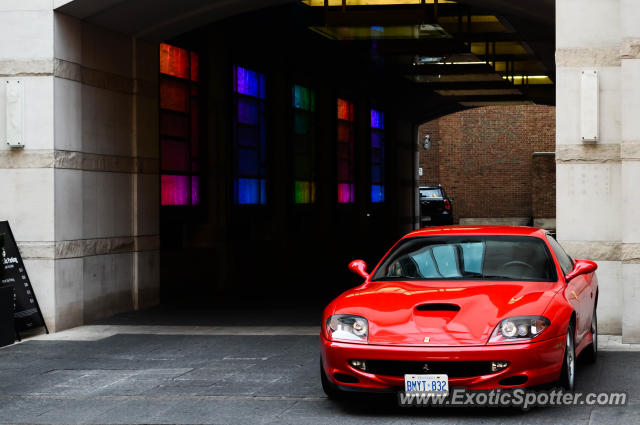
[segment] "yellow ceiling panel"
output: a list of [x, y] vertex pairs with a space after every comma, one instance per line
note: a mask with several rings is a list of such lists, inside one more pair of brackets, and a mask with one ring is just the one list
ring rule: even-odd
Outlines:
[[[527, 50], [517, 41], [502, 41], [495, 43], [495, 53], [493, 50], [493, 44], [489, 42], [489, 55], [494, 53], [498, 55], [509, 54], [528, 54]], [[472, 42], [471, 45], [471, 53], [478, 55], [484, 55], [486, 48], [486, 42]]]

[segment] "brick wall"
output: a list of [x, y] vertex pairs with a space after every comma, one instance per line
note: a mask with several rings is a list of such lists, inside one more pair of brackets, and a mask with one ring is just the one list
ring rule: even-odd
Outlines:
[[420, 161], [418, 166], [422, 168], [423, 174], [419, 178], [420, 185], [427, 185], [440, 183], [440, 174], [439, 151], [440, 138], [438, 125], [440, 120], [433, 120], [420, 126], [419, 131], [419, 139], [421, 143], [425, 135], [430, 134], [431, 146], [430, 150], [425, 150], [420, 147]]
[[[452, 114], [424, 124], [419, 129], [419, 135], [431, 134], [432, 146], [430, 151], [421, 150], [420, 165], [423, 169], [423, 176], [419, 179], [420, 183], [441, 183], [451, 197], [455, 198], [453, 202], [456, 223], [461, 218], [481, 218], [532, 217], [534, 213], [532, 206], [533, 152], [555, 152], [555, 108], [551, 106], [524, 105], [520, 106], [493, 106], [472, 109]], [[544, 199], [544, 213], [550, 218], [555, 217], [555, 186], [552, 195], [549, 190], [534, 199]], [[555, 166], [552, 171], [547, 160], [545, 167], [545, 182], [552, 178], [555, 183]]]
[[534, 218], [555, 218], [556, 173], [555, 154], [551, 153], [544, 154], [540, 153], [533, 154], [532, 169], [532, 210]]

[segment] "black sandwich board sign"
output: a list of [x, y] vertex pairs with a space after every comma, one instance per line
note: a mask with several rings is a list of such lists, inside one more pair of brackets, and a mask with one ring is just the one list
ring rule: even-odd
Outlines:
[[47, 333], [48, 331], [31, 284], [9, 224], [7, 221], [0, 221], [0, 237], [3, 237], [4, 243], [0, 250], [0, 257], [2, 261], [0, 264], [0, 286], [12, 286], [14, 290], [14, 320], [17, 337], [23, 331], [44, 326]]

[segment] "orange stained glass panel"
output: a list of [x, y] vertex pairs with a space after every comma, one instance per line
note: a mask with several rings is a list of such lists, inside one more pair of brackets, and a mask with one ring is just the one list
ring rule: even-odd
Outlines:
[[342, 99], [337, 99], [338, 119], [354, 122], [354, 116], [353, 103]]
[[160, 43], [160, 73], [174, 76], [180, 78], [189, 79], [189, 52], [186, 50], [179, 47], [163, 43]]

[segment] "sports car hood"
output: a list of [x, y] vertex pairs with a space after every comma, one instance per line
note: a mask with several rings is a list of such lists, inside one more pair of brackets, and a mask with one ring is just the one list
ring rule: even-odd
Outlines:
[[367, 318], [369, 325], [369, 344], [388, 345], [413, 345], [438, 346], [485, 345], [491, 334], [500, 321], [508, 317], [528, 315], [541, 315], [559, 288], [555, 282], [525, 282], [435, 281], [431, 282], [385, 281], [373, 282], [348, 291], [335, 300], [334, 314], [356, 314]]

